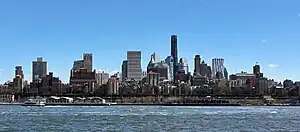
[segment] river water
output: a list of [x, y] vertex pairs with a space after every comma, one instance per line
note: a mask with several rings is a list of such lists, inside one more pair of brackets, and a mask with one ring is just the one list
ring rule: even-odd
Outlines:
[[300, 107], [174, 107], [152, 106], [114, 106], [92, 107], [33, 107], [11, 106], [0, 106], [0, 131], [6, 131], [11, 132], [15, 131], [24, 132], [72, 132], [89, 131], [93, 132], [106, 131], [125, 131], [123, 132], [140, 131], [144, 132], [151, 131], [156, 132], [170, 131], [191, 132], [196, 131], [215, 132], [226, 131], [230, 132], [241, 131], [249, 132], [276, 131], [300, 131]]

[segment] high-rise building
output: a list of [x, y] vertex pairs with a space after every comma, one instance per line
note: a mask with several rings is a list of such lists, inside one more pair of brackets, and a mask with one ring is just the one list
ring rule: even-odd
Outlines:
[[173, 63], [173, 67], [174, 81], [176, 77], [176, 72], [178, 71], [178, 67], [177, 65], [178, 61], [178, 57], [177, 42], [177, 35], [172, 35], [171, 38], [171, 55], [173, 58], [174, 59]]
[[207, 75], [209, 74], [208, 71], [208, 67], [207, 69], [208, 65], [203, 61], [205, 60], [203, 60], [200, 65], [200, 75], [209, 77], [211, 75]]
[[261, 74], [260, 69], [260, 64], [259, 66], [257, 61], [256, 63], [253, 67], [253, 74], [255, 74], [258, 78]]
[[84, 61], [82, 60], [76, 60], [75, 62], [74, 60], [73, 66], [73, 70], [76, 71], [81, 70], [79, 69], [84, 68]]
[[260, 73], [260, 66], [256, 63], [253, 67], [253, 74], [255, 74], [256, 75]]
[[16, 66], [15, 69], [15, 77], [20, 76], [23, 80], [24, 78], [24, 74], [23, 73], [22, 66]]
[[207, 66], [207, 76], [208, 78], [212, 78], [212, 70], [211, 66]]
[[122, 82], [126, 81], [128, 76], [127, 75], [127, 60], [124, 60], [122, 64]]
[[140, 81], [142, 79], [142, 75], [141, 60], [141, 51], [127, 51], [127, 78], [129, 79], [133, 79], [137, 81]]
[[253, 67], [253, 74], [255, 74], [259, 79], [259, 77], [263, 77], [263, 74], [260, 70], [260, 64], [259, 66], [257, 61], [256, 63]]
[[165, 61], [168, 66], [169, 70], [168, 69], [169, 74], [168, 72], [168, 77], [170, 81], [174, 81], [174, 69], [173, 71], [174, 67], [173, 65], [174, 65], [173, 61], [174, 63], [174, 60], [172, 56], [168, 56], [165, 60]]
[[222, 78], [224, 78], [224, 59], [220, 58], [216, 58], [212, 59], [212, 75], [214, 79], [219, 71], [220, 74], [219, 77]]
[[188, 69], [188, 63], [186, 58], [180, 58], [178, 65], [178, 70], [176, 71], [182, 71], [180, 72], [184, 71], [185, 74], [188, 74], [189, 70], [188, 72], [189, 67]]
[[17, 92], [22, 92], [23, 90], [23, 82], [24, 76], [22, 68], [22, 66], [16, 66], [15, 69], [15, 76], [13, 80], [13, 86], [16, 91], [17, 89]]
[[201, 60], [200, 55], [195, 55], [194, 62], [194, 73], [196, 74], [200, 74], [201, 71], [199, 70], [201, 70], [200, 65]]
[[84, 68], [86, 68], [88, 72], [93, 72], [93, 66], [92, 68], [93, 63], [92, 62], [92, 54], [90, 53], [84, 53], [83, 56], [83, 64]]
[[73, 66], [72, 70], [73, 72], [77, 72], [81, 69], [86, 69], [88, 73], [89, 72], [93, 72], [92, 61], [92, 54], [90, 53], [84, 53], [83, 55], [83, 59], [81, 60], [76, 60], [73, 62]]
[[45, 60], [44, 62], [42, 57], [38, 57], [37, 60], [32, 62], [32, 81], [34, 81], [42, 79], [42, 77], [46, 76], [47, 74], [47, 63]]

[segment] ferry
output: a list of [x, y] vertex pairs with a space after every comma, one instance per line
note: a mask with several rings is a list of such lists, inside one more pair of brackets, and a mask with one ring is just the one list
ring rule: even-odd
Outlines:
[[28, 100], [24, 102], [21, 106], [45, 106], [45, 104], [46, 104], [44, 100], [38, 99], [28, 99]]

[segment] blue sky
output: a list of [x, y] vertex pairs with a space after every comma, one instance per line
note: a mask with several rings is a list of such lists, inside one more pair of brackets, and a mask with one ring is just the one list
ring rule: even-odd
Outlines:
[[192, 70], [193, 68], [193, 56], [198, 54], [210, 64], [213, 57], [221, 57], [225, 59], [225, 65], [230, 73], [243, 71], [251, 72], [254, 64], [258, 61], [266, 76], [280, 80], [287, 78], [296, 80], [300, 78], [300, 69], [296, 66], [300, 64], [299, 54], [300, 42], [300, 0], [294, 0], [285, 1], [279, 0], [225, 0], [151, 0], [147, 1], [135, 0], [111, 0], [107, 1], [97, 0], [56, 0], [46, 1], [32, 0], [24, 1], [0, 0], [0, 43], [1, 47], [0, 64], [0, 83], [13, 78], [15, 65], [22, 65], [25, 73], [25, 78], [31, 80], [31, 62], [39, 56], [43, 57], [48, 63], [48, 70], [53, 71], [55, 76], [59, 76], [64, 81], [68, 81], [70, 69], [74, 60], [80, 59], [83, 52], [92, 52], [94, 60], [94, 69], [102, 69], [108, 72], [119, 70], [122, 62], [126, 57], [126, 50], [142, 50], [143, 69], [145, 68], [151, 53], [156, 52], [162, 59], [170, 54], [170, 35], [178, 34], [178, 42], [179, 56], [187, 58]]

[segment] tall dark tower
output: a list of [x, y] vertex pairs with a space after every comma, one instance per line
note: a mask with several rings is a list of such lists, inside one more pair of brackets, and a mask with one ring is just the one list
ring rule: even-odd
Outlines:
[[212, 70], [211, 66], [207, 66], [207, 74], [208, 78], [212, 78]]
[[260, 74], [260, 65], [259, 67], [258, 63], [257, 61], [256, 65], [253, 66], [253, 74], [257, 75]]
[[177, 35], [172, 35], [171, 38], [171, 55], [174, 59], [173, 64], [174, 68], [173, 69], [174, 80], [175, 80], [177, 71], [178, 71], [178, 64], [177, 66], [178, 62], [178, 57], [177, 42]]
[[261, 73], [260, 68], [260, 64], [259, 66], [257, 61], [256, 63], [253, 67], [253, 74], [254, 74], [258, 77], [263, 77], [263, 73]]
[[194, 62], [194, 73], [196, 74], [200, 74], [201, 69], [200, 64], [201, 60], [200, 55], [195, 55]]

